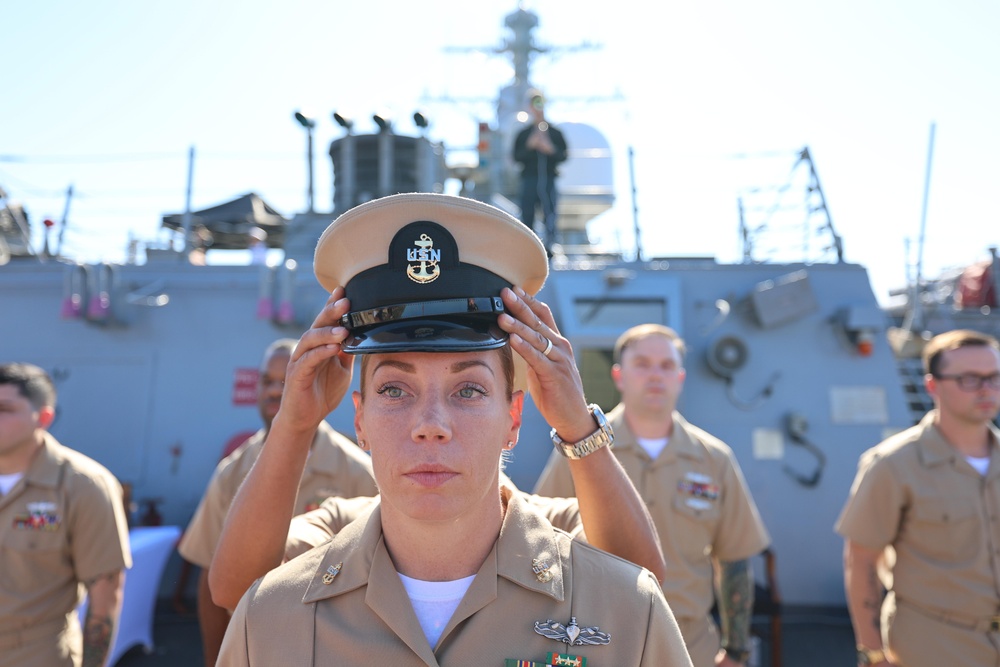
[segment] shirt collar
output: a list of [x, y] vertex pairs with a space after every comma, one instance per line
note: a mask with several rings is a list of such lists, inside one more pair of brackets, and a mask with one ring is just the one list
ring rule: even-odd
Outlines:
[[344, 465], [342, 450], [346, 447], [357, 447], [357, 445], [336, 431], [325, 421], [321, 421], [316, 431], [310, 448], [309, 461], [310, 468], [316, 471], [332, 475], [342, 470]]
[[39, 486], [54, 488], [58, 485], [62, 461], [57, 450], [60, 446], [57, 440], [47, 432], [43, 432], [43, 445], [37, 452], [32, 462], [25, 473], [25, 481], [34, 485]]
[[[496, 593], [496, 578], [502, 577], [521, 587], [561, 601], [565, 598], [564, 579], [572, 575], [569, 554], [569, 540], [557, 540], [556, 529], [544, 518], [527, 505], [519, 493], [505, 487], [500, 487], [507, 508], [499, 537], [492, 551], [482, 565], [467, 594], [469, 598], [495, 599]], [[373, 574], [373, 564], [390, 562], [382, 539], [381, 510], [379, 503], [374, 503], [373, 507], [339, 533], [327, 547], [312, 575], [303, 598], [304, 603], [311, 603], [341, 595], [367, 585]]]
[[[937, 409], [928, 412], [921, 420], [918, 425], [921, 431], [918, 441], [921, 459], [926, 466], [931, 466], [955, 460], [962, 456], [945, 438], [936, 425]], [[991, 458], [1000, 456], [998, 445], [1000, 441], [1000, 431], [992, 424], [988, 425], [992, 441], [992, 445], [989, 450]], [[991, 473], [995, 467], [991, 465]]]
[[[658, 456], [656, 460], [672, 460], [677, 457], [687, 458], [700, 461], [705, 459], [706, 454], [703, 447], [691, 438], [689, 431], [690, 425], [676, 410], [672, 414], [672, 418], [674, 427], [669, 439], [669, 443]], [[636, 437], [629, 428], [626, 420], [624, 404], [619, 403], [607, 416], [614, 433], [614, 448], [623, 451], [629, 451], [634, 450], [638, 455], [650, 458], [648, 452], [638, 444]]]

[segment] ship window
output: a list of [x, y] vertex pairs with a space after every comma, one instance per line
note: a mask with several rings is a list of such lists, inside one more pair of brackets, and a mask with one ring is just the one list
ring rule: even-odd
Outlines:
[[611, 377], [611, 370], [613, 363], [613, 349], [606, 349], [584, 348], [579, 355], [579, 367], [586, 397], [589, 402], [596, 403], [606, 412], [616, 406], [620, 399], [620, 395]]
[[577, 298], [574, 303], [574, 314], [581, 327], [610, 328], [620, 332], [632, 326], [645, 323], [655, 323], [668, 324], [666, 317], [666, 302], [663, 298], [637, 299]]

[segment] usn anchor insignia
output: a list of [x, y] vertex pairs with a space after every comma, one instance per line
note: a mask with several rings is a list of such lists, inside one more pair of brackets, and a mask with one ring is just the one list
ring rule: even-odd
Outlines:
[[334, 566], [329, 566], [323, 575], [322, 580], [323, 584], [328, 585], [332, 584], [335, 579], [339, 574], [343, 565], [343, 561]]
[[440, 274], [439, 262], [441, 257], [441, 251], [433, 249], [433, 240], [425, 232], [414, 243], [415, 248], [407, 248], [407, 261], [411, 263], [407, 265], [406, 272], [408, 277], [415, 282], [423, 284], [432, 282], [438, 278]]
[[532, 559], [532, 569], [538, 581], [542, 583], [545, 583], [552, 580], [553, 576], [552, 572], [550, 570], [551, 566], [547, 562], [537, 559]]
[[568, 626], [563, 625], [550, 619], [544, 622], [535, 622], [534, 631], [544, 637], [565, 643], [570, 646], [579, 645], [609, 645], [611, 637], [609, 633], [600, 632], [598, 627], [587, 627], [581, 628], [577, 625], [576, 616], [572, 617]]

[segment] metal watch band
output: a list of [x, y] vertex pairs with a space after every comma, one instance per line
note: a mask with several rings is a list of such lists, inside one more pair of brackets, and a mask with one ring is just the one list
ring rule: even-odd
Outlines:
[[860, 645], [857, 645], [857, 657], [859, 665], [874, 665], [879, 663], [885, 661], [885, 652], [881, 649], [870, 649]]
[[575, 443], [567, 443], [558, 436], [556, 429], [552, 429], [550, 434], [555, 448], [564, 456], [570, 459], [581, 459], [603, 447], [613, 447], [614, 436], [612, 429], [600, 407], [595, 404], [590, 404], [587, 408], [598, 424], [598, 428], [594, 433]]

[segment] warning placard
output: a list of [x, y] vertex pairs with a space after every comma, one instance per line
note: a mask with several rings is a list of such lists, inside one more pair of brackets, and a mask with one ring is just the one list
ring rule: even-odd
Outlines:
[[256, 405], [257, 401], [259, 371], [254, 368], [236, 368], [234, 374], [234, 381], [232, 399], [234, 405]]

